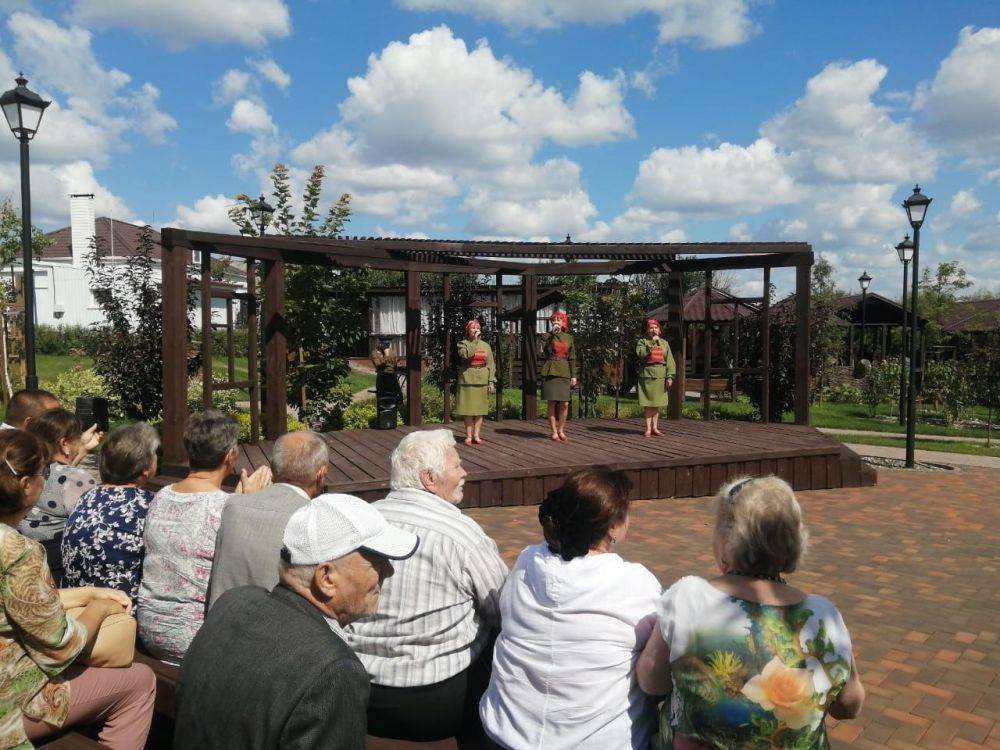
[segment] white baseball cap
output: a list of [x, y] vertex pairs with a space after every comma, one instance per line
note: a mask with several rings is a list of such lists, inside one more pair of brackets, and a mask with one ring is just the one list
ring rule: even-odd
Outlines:
[[363, 549], [390, 559], [404, 559], [410, 557], [417, 549], [419, 538], [413, 533], [390, 525], [381, 513], [366, 501], [352, 495], [330, 493], [319, 496], [293, 513], [286, 526], [283, 537], [282, 558], [294, 565], [315, 565], [342, 557], [358, 549]]

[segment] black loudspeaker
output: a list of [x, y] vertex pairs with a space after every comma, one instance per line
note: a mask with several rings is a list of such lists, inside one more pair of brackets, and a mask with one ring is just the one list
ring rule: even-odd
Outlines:
[[376, 377], [376, 391], [377, 425], [378, 429], [396, 429], [398, 421], [398, 385], [395, 374], [391, 372], [379, 372]]
[[108, 400], [102, 397], [88, 396], [81, 396], [76, 399], [76, 415], [80, 421], [84, 430], [89, 429], [92, 424], [98, 424], [98, 431], [105, 432], [109, 431], [109, 415]]

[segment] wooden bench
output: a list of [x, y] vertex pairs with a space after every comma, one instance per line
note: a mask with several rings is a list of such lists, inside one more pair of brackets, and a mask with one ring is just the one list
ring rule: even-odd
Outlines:
[[74, 731], [70, 731], [54, 739], [46, 741], [41, 741], [34, 746], [40, 750], [100, 750], [105, 747], [98, 742]]
[[156, 677], [156, 692], [154, 708], [155, 712], [170, 719], [174, 719], [176, 711], [176, 692], [179, 673], [179, 668], [163, 662], [137, 651], [135, 655], [135, 662], [146, 664], [154, 673]]
[[[712, 377], [709, 381], [709, 389], [710, 397], [714, 396], [727, 395], [729, 400], [734, 400], [734, 393], [731, 378], [725, 377]], [[703, 377], [691, 376], [686, 376], [685, 381], [685, 390], [704, 394], [705, 387], [704, 384], [705, 380]]]

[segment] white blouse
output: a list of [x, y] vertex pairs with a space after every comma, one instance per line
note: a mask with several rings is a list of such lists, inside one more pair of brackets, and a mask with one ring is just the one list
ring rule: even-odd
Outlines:
[[628, 563], [614, 552], [578, 558], [566, 562], [543, 543], [523, 549], [503, 589], [500, 599], [502, 630], [496, 642], [491, 682], [479, 705], [485, 732], [496, 742], [510, 749], [570, 749], [647, 748], [655, 718], [655, 704], [635, 682], [634, 665], [655, 624], [655, 610], [662, 588], [654, 575], [640, 564]]

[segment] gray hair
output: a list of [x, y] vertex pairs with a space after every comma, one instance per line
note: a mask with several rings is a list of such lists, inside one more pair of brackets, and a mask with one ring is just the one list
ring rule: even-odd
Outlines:
[[237, 446], [240, 432], [239, 422], [232, 416], [213, 410], [207, 410], [190, 416], [184, 435], [184, 445], [188, 456], [190, 468], [194, 470], [217, 470], [223, 463], [229, 451]]
[[290, 579], [307, 588], [311, 586], [315, 571], [318, 566], [316, 564], [304, 565], [294, 565], [283, 559], [279, 561], [279, 579]]
[[794, 572], [805, 554], [808, 545], [809, 533], [803, 522], [801, 508], [790, 485], [774, 475], [754, 480], [746, 477], [729, 482], [721, 488], [716, 499], [716, 527], [723, 541], [723, 557], [732, 570], [749, 574], [770, 576]]
[[423, 472], [428, 471], [436, 477], [442, 475], [447, 469], [446, 456], [449, 449], [456, 445], [454, 435], [450, 429], [437, 429], [433, 430], [412, 432], [403, 437], [391, 455], [390, 486], [392, 490], [407, 488], [423, 489], [421, 478]]
[[145, 422], [139, 422], [116, 429], [109, 435], [100, 452], [99, 467], [102, 482], [111, 485], [121, 485], [136, 482], [145, 470], [152, 468], [161, 442], [157, 430]]
[[297, 431], [281, 435], [274, 444], [271, 460], [271, 465], [276, 479], [299, 484], [311, 483], [318, 471], [327, 465], [329, 458], [328, 446], [317, 433], [309, 431]]

